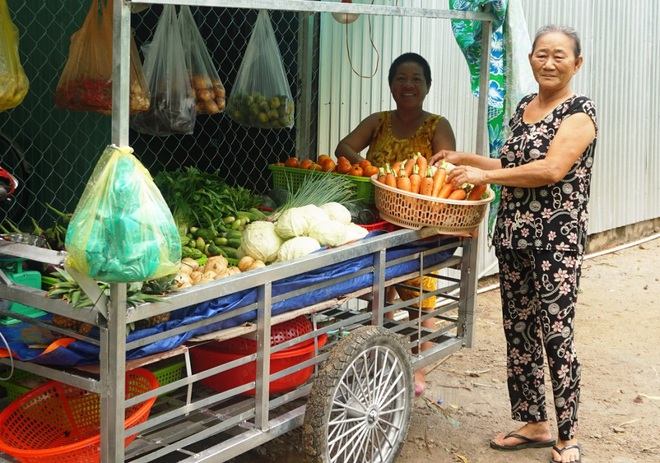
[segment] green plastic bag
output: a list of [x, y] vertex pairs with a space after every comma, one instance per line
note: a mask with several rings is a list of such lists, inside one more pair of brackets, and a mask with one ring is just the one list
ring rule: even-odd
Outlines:
[[112, 283], [123, 283], [143, 281], [163, 277], [178, 272], [181, 256], [181, 247], [179, 234], [170, 210], [148, 171], [133, 154], [132, 148], [108, 146], [101, 156], [84, 191], [80, 201], [68, 226], [65, 241], [68, 258], [67, 263], [92, 278]]

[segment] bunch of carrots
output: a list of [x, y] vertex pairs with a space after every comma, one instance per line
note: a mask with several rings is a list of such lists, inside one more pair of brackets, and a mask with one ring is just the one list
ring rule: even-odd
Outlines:
[[378, 181], [388, 186], [408, 192], [436, 198], [458, 200], [479, 200], [486, 190], [487, 185], [474, 185], [467, 183], [458, 188], [454, 187], [452, 183], [446, 181], [450, 164], [444, 162], [438, 167], [429, 166], [426, 158], [419, 153], [408, 160], [398, 161], [391, 165], [388, 163], [379, 169]]

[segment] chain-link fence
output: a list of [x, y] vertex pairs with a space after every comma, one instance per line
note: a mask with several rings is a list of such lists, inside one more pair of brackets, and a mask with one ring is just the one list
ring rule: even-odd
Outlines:
[[[58, 217], [46, 207], [47, 203], [60, 210], [72, 213], [104, 147], [111, 142], [111, 118], [98, 113], [62, 110], [55, 107], [55, 90], [69, 54], [70, 36], [81, 27], [91, 5], [91, 0], [7, 0], [11, 16], [20, 33], [19, 50], [22, 64], [30, 82], [30, 89], [24, 101], [18, 107], [0, 113], [0, 164], [17, 178], [20, 184], [11, 201], [2, 204], [2, 223], [7, 225], [7, 218], [25, 232], [33, 232], [32, 217], [43, 228], [50, 226]], [[129, 139], [136, 155], [154, 176], [161, 171], [193, 166], [207, 172], [217, 172], [231, 185], [240, 185], [259, 193], [267, 192], [270, 185], [269, 164], [300, 153], [305, 157], [315, 157], [316, 143], [318, 52], [315, 48], [318, 22], [293, 12], [272, 11], [270, 15], [298, 115], [301, 104], [308, 115], [303, 126], [299, 118], [292, 129], [261, 129], [245, 127], [231, 120], [225, 112], [211, 116], [197, 115], [193, 135], [148, 136], [131, 130]], [[229, 97], [259, 11], [247, 9], [190, 7]], [[138, 49], [151, 40], [163, 7], [154, 5], [131, 15], [131, 24]], [[305, 69], [312, 69], [303, 76], [299, 71], [301, 56], [306, 58]], [[301, 99], [302, 90], [308, 97]]]

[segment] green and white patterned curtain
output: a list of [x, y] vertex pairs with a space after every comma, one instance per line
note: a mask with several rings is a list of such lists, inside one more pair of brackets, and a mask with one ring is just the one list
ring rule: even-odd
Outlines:
[[[449, 0], [450, 10], [482, 11], [487, 4], [498, 19], [491, 24], [493, 31], [490, 40], [490, 63], [488, 93], [488, 111], [487, 118], [489, 141], [489, 157], [498, 158], [507, 135], [509, 117], [521, 97], [534, 90], [535, 86], [526, 56], [532, 49], [525, 21], [520, 4], [520, 0]], [[482, 28], [482, 22], [469, 20], [452, 20], [452, 28], [455, 38], [465, 57], [469, 68], [472, 90], [475, 95], [479, 95]], [[500, 196], [500, 186], [493, 186], [496, 196], [490, 208], [488, 229], [492, 232]]]

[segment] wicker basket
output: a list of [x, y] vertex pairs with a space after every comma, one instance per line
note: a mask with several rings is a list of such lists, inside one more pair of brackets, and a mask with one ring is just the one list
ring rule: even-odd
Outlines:
[[389, 222], [402, 227], [412, 229], [420, 229], [424, 227], [435, 227], [440, 234], [459, 235], [473, 232], [477, 229], [488, 208], [488, 204], [494, 199], [494, 192], [488, 187], [481, 200], [453, 200], [436, 198], [407, 192], [385, 185], [377, 181], [377, 176], [372, 176], [371, 181], [375, 187], [375, 204], [381, 217]]

